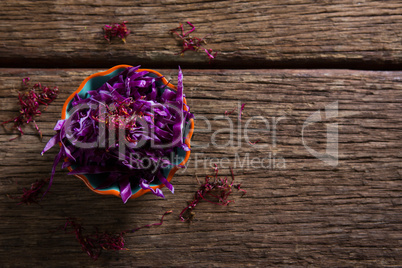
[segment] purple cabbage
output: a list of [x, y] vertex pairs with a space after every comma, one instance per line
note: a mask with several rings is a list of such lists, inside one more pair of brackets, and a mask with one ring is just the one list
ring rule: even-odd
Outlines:
[[96, 189], [103, 189], [117, 184], [124, 204], [132, 196], [132, 189], [137, 186], [143, 189], [148, 189], [157, 196], [165, 197], [160, 189], [155, 190], [150, 187], [150, 183], [161, 182], [173, 193], [174, 189], [163, 174], [162, 169], [176, 164], [169, 157], [176, 154], [178, 150], [190, 151], [188, 147], [184, 142], [184, 132], [186, 124], [193, 116], [183, 101], [183, 75], [179, 67], [177, 91], [171, 90], [162, 82], [162, 78], [146, 71], [138, 71], [138, 66], [128, 68], [112, 78], [96, 90], [90, 91], [84, 96], [76, 94], [66, 112], [71, 116], [64, 120], [59, 120], [54, 129], [57, 133], [47, 142], [42, 154], [57, 144], [61, 144], [59, 153], [55, 157], [50, 180], [49, 188], [52, 182], [57, 164], [63, 159], [67, 159], [62, 165], [62, 169], [70, 166], [73, 170], [68, 174], [97, 174], [98, 180]]

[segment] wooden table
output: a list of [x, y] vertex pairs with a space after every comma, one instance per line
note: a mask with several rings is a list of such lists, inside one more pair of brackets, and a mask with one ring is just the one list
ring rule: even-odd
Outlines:
[[[2, 0], [0, 6], [0, 122], [18, 115], [17, 95], [23, 78], [29, 76], [32, 81], [60, 88], [60, 96], [37, 120], [44, 137], [42, 143], [32, 125], [24, 127], [25, 135], [9, 142], [18, 133], [1, 128], [0, 171], [0, 267], [51, 267], [212, 266], [224, 267], [267, 266], [402, 266], [402, 260], [402, 128], [402, 5], [400, 1], [333, 0], [255, 1], [110, 1], [61, 0], [19, 1]], [[197, 117], [191, 158], [187, 169], [178, 173], [172, 181], [175, 187], [174, 196], [164, 188], [166, 200], [147, 194], [124, 205], [119, 198], [94, 194], [79, 180], [58, 167], [50, 192], [39, 205], [19, 205], [6, 194], [16, 195], [36, 180], [49, 177], [56, 148], [41, 156], [45, 142], [54, 134], [53, 129], [65, 100], [88, 75], [118, 64], [139, 65], [159, 71], [176, 83], [179, 64], [183, 68], [185, 93], [192, 111]], [[168, 210], [173, 210], [162, 226], [144, 229], [126, 236], [126, 251], [104, 251], [95, 263], [83, 252], [72, 234], [57, 230], [67, 217], [76, 217], [90, 233], [96, 228], [115, 232], [159, 221], [161, 215]], [[216, 161], [220, 166], [220, 175], [230, 175], [228, 166], [233, 166], [236, 179], [248, 193], [243, 197], [235, 190], [231, 197], [235, 202], [226, 207], [200, 202], [192, 224], [180, 222], [178, 216], [198, 188], [197, 180], [212, 172], [211, 166]], [[209, 34], [207, 47], [219, 52], [217, 58], [210, 65], [204, 52], [188, 52], [179, 57], [180, 45], [168, 32], [186, 20], [197, 26], [195, 34], [202, 37]], [[125, 44], [118, 40], [109, 43], [103, 39], [102, 25], [125, 20], [132, 33]], [[240, 104], [247, 103], [240, 123], [236, 113], [225, 118], [223, 114]], [[230, 119], [234, 126], [233, 134], [229, 131]], [[331, 157], [323, 157], [328, 146]], [[230, 147], [222, 146], [228, 141], [234, 141]], [[253, 134], [245, 136], [245, 127]], [[259, 139], [259, 144], [248, 144]]]

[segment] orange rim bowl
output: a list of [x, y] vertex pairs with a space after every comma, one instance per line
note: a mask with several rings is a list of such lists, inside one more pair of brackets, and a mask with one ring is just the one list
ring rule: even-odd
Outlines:
[[[128, 67], [133, 67], [130, 65], [117, 65], [105, 71], [92, 74], [85, 79], [80, 85], [77, 90], [68, 97], [63, 106], [62, 111], [61, 119], [67, 119], [69, 115], [67, 110], [75, 95], [84, 92], [97, 89], [111, 78], [119, 74]], [[103, 189], [96, 189], [91, 182], [92, 181], [96, 180], [96, 175], [92, 174], [80, 174], [78, 175], [74, 175], [83, 181], [87, 187], [96, 193], [104, 195], [112, 195], [120, 197], [120, 190], [116, 185]], [[184, 142], [190, 149], [191, 147], [190, 141], [194, 131], [194, 120], [190, 119], [184, 126], [185, 129], [188, 128], [188, 133], [184, 135]], [[176, 86], [168, 82], [164, 76], [158, 72], [150, 69], [138, 69], [136, 72], [146, 71], [159, 77], [162, 77], [161, 81], [170, 89], [177, 90]], [[176, 165], [171, 168], [166, 168], [162, 170], [166, 178], [170, 183], [176, 171], [180, 168]], [[137, 198], [150, 191], [149, 188], [145, 190], [136, 185], [135, 188], [132, 187], [132, 194], [130, 199]], [[183, 151], [181, 158], [183, 159], [178, 165], [184, 166], [187, 162], [190, 156], [190, 151]], [[164, 187], [164, 184], [160, 183], [161, 184], [149, 184], [153, 190]], [[70, 172], [74, 170], [72, 167], [67, 167]], [[188, 104], [185, 97], [183, 99], [184, 104]], [[184, 110], [188, 111], [187, 107], [184, 105]]]

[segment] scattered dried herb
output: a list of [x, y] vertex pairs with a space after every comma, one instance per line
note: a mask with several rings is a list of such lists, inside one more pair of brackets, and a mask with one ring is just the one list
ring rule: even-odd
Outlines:
[[106, 231], [100, 232], [97, 228], [92, 234], [88, 234], [84, 235], [85, 228], [74, 219], [70, 218], [67, 219], [66, 222], [62, 228], [66, 232], [69, 226], [73, 229], [72, 231], [75, 235], [76, 239], [80, 244], [83, 251], [87, 253], [93, 260], [97, 260], [103, 250], [112, 250], [110, 251], [126, 250], [125, 245], [124, 235], [128, 233], [132, 233], [141, 229], [159, 225], [162, 225], [165, 215], [172, 213], [172, 211], [166, 211], [162, 216], [160, 222], [146, 225], [140, 227], [114, 234]]
[[259, 142], [261, 141], [259, 140], [257, 140], [254, 142], [249, 141], [250, 146], [251, 145], [254, 145], [258, 143]]
[[[21, 135], [25, 135], [21, 128], [25, 123], [28, 124], [32, 121], [40, 136], [41, 141], [42, 139], [42, 134], [35, 120], [35, 116], [39, 116], [47, 107], [58, 95], [58, 87], [51, 88], [41, 85], [41, 83], [37, 83], [30, 89], [28, 89], [29, 85], [28, 84], [31, 78], [27, 77], [22, 80], [23, 88], [25, 90], [29, 90], [24, 93], [20, 92], [18, 96], [18, 100], [20, 107], [20, 114], [16, 117], [7, 121], [3, 122], [2, 125], [10, 123], [14, 123], [13, 128], [17, 128]], [[41, 106], [45, 105], [45, 109], [41, 110]], [[11, 141], [17, 138], [17, 137], [10, 139]]]
[[190, 222], [193, 218], [195, 214], [193, 210], [199, 202], [203, 200], [212, 203], [212, 204], [225, 206], [234, 201], [227, 199], [232, 192], [232, 187], [235, 187], [239, 190], [243, 192], [242, 196], [247, 192], [240, 188], [240, 184], [234, 186], [235, 177], [232, 168], [230, 168], [231, 174], [232, 179], [230, 184], [227, 177], [222, 178], [218, 178], [218, 168], [215, 164], [215, 175], [207, 175], [205, 178], [205, 183], [201, 184], [199, 188], [195, 194], [193, 200], [189, 202], [188, 206], [183, 209], [179, 216], [181, 221], [186, 222]]
[[42, 193], [42, 189], [49, 181], [49, 179], [43, 180], [45, 179], [40, 179], [42, 180], [37, 180], [36, 182], [32, 183], [30, 188], [29, 189], [25, 188], [23, 190], [23, 194], [20, 196], [11, 196], [9, 195], [7, 196], [13, 199], [17, 199], [21, 201], [17, 205], [24, 204], [29, 205], [33, 203], [38, 203], [41, 199]]
[[127, 21], [123, 21], [122, 23], [113, 23], [110, 25], [105, 25], [103, 28], [104, 33], [104, 37], [107, 41], [111, 42], [111, 41], [114, 37], [118, 37], [119, 38], [125, 43], [126, 43], [126, 38], [130, 33], [132, 31], [128, 30], [128, 29], [126, 25]]
[[78, 223], [73, 219], [67, 219], [67, 220], [64, 226], [64, 230], [66, 231], [68, 227], [72, 228], [77, 240], [81, 245], [83, 251], [87, 253], [92, 259], [96, 260], [99, 256], [103, 250], [124, 250], [124, 238], [119, 234], [111, 234], [107, 232], [99, 232], [98, 230], [90, 235], [84, 235], [83, 232], [84, 228]]
[[[240, 108], [239, 110], [239, 114], [238, 115], [239, 121], [241, 121], [241, 117], [246, 104], [247, 103], [243, 103]], [[237, 107], [235, 107], [232, 111], [228, 112], [229, 111], [225, 111], [224, 115], [227, 116], [233, 113], [237, 110]]]
[[197, 37], [193, 37], [189, 34], [193, 32], [194, 32], [196, 28], [195, 27], [192, 23], [188, 22], [186, 23], [192, 28], [186, 32], [185, 32], [183, 24], [180, 24], [179, 27], [170, 30], [170, 32], [180, 38], [181, 44], [183, 48], [181, 52], [177, 54], [183, 55], [187, 50], [197, 51], [201, 50], [205, 52], [209, 59], [210, 64], [212, 60], [216, 58], [217, 54], [217, 52], [214, 53], [212, 49], [208, 49], [203, 47], [203, 44], [207, 44], [206, 40], [204, 39], [208, 36], [206, 36], [202, 38]]
[[247, 192], [247, 191], [241, 188], [241, 183], [235, 186], [237, 190], [242, 191], [242, 198]]
[[158, 226], [163, 224], [164, 218], [167, 214], [169, 214], [173, 212], [171, 209], [170, 211], [166, 211], [162, 216], [160, 222], [149, 224], [139, 227], [129, 230], [124, 231], [120, 234], [132, 233], [139, 230], [144, 228], [148, 228], [154, 226]]
[[236, 108], [233, 109], [233, 110], [229, 112], [227, 111], [225, 111], [224, 115], [226, 116], [231, 114], [235, 112]]
[[245, 102], [243, 105], [242, 103], [239, 113], [239, 121], [241, 121], [241, 117], [246, 104]]

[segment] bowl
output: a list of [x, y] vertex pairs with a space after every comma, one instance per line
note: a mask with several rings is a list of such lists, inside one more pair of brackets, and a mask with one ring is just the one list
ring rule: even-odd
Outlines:
[[[63, 106], [61, 119], [68, 119], [70, 115], [69, 110], [72, 106], [72, 102], [75, 95], [77, 94], [82, 98], [86, 98], [89, 96], [88, 91], [95, 90], [97, 89], [110, 79], [132, 65], [117, 65], [106, 71], [95, 73], [87, 77], [80, 85], [77, 90], [68, 97]], [[83, 181], [88, 188], [97, 194], [108, 195], [112, 195], [120, 197], [120, 191], [119, 187], [116, 183], [110, 187], [99, 189], [97, 188], [102, 180], [106, 178], [107, 175], [103, 174], [75, 174], [76, 177]], [[178, 165], [185, 165], [190, 156], [190, 151], [185, 151], [182, 149], [177, 149], [177, 161], [162, 169], [163, 176], [170, 182], [176, 172], [179, 168]], [[190, 118], [183, 126], [183, 138], [186, 145], [190, 148], [190, 142], [194, 129], [194, 120]], [[177, 90], [177, 88], [166, 80], [159, 72], [149, 69], [138, 69], [137, 72], [145, 71], [149, 72], [149, 75], [157, 77], [162, 77], [160, 81], [170, 89], [173, 90]], [[150, 191], [149, 189], [143, 189], [137, 185], [132, 185], [131, 188], [132, 194], [130, 199], [137, 198]], [[155, 178], [155, 180], [150, 185], [153, 190], [164, 187], [164, 184]], [[68, 168], [70, 172], [74, 170], [77, 167], [73, 165]], [[187, 105], [186, 98], [183, 98], [183, 102]], [[184, 106], [184, 110], [188, 110], [186, 106]]]

